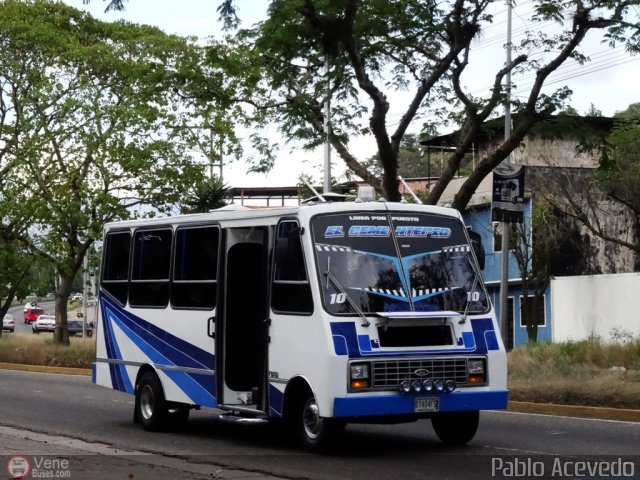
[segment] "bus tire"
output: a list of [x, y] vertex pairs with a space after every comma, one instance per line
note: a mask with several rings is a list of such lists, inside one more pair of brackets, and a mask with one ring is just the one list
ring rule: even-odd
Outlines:
[[149, 371], [144, 373], [141, 377], [137, 387], [135, 405], [136, 411], [134, 416], [142, 425], [145, 430], [150, 431], [159, 431], [165, 428], [167, 423], [168, 407], [160, 381], [154, 372]]
[[479, 423], [479, 411], [472, 411], [439, 413], [431, 417], [431, 421], [435, 432], [443, 444], [452, 446], [465, 444], [472, 440], [476, 433]]
[[319, 453], [328, 451], [333, 448], [344, 432], [345, 427], [345, 423], [335, 418], [324, 418], [319, 415], [319, 411], [317, 403], [312, 393], [307, 391], [306, 394], [299, 396], [297, 408], [295, 407], [293, 423], [298, 439], [304, 448], [310, 451]]

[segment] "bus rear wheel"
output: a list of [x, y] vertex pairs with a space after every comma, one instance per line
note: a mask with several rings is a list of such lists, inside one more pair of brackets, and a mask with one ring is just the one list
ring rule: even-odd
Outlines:
[[324, 452], [330, 450], [343, 434], [345, 427], [345, 423], [337, 419], [321, 417], [315, 397], [309, 391], [306, 394], [299, 397], [299, 402], [294, 414], [293, 425], [296, 431], [298, 439], [305, 448], [311, 451], [318, 452]]
[[430, 418], [435, 432], [443, 444], [452, 446], [465, 444], [472, 440], [476, 433], [479, 423], [479, 411], [466, 411], [462, 412], [449, 412], [436, 414]]
[[141, 377], [136, 390], [135, 413], [135, 417], [142, 425], [145, 430], [152, 431], [159, 431], [166, 427], [168, 415], [168, 407], [160, 381], [156, 374], [150, 371], [144, 373]]

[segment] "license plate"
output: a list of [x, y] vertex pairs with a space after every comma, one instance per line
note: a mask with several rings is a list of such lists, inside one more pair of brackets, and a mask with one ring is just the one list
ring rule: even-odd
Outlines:
[[414, 413], [431, 412], [439, 412], [439, 397], [419, 397], [415, 398], [414, 409]]

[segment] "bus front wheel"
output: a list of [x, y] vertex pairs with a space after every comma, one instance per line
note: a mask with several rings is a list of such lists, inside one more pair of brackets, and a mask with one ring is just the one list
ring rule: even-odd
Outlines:
[[315, 397], [310, 392], [305, 395], [300, 396], [298, 406], [295, 413], [294, 424], [298, 438], [304, 447], [309, 450], [317, 452], [323, 452], [332, 448], [344, 432], [345, 424], [341, 421], [334, 418], [327, 418], [321, 417]]
[[446, 445], [462, 445], [472, 440], [477, 430], [479, 423], [479, 411], [466, 411], [462, 412], [451, 412], [436, 414], [431, 419], [434, 430], [441, 441]]

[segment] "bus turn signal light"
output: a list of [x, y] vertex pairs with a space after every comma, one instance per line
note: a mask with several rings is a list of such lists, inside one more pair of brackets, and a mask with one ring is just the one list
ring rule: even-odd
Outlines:
[[352, 380], [351, 383], [351, 388], [354, 389], [362, 389], [369, 388], [369, 382], [366, 380]]

